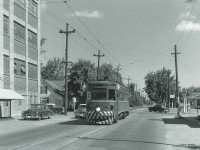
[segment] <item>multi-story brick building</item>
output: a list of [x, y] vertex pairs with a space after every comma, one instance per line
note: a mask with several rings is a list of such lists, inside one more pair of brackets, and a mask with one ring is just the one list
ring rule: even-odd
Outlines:
[[4, 107], [11, 107], [11, 115], [19, 114], [23, 110], [27, 108], [31, 103], [40, 103], [40, 11], [40, 7], [39, 0], [0, 0], [0, 63], [0, 89], [11, 89], [25, 97], [25, 100], [13, 100], [10, 106], [8, 105], [6, 101], [0, 100], [1, 109], [7, 110]]

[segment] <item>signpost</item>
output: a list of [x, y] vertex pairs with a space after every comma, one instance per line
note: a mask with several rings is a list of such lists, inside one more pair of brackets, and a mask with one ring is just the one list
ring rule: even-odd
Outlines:
[[75, 109], [76, 97], [74, 97], [72, 98], [74, 105], [74, 111], [75, 113]]

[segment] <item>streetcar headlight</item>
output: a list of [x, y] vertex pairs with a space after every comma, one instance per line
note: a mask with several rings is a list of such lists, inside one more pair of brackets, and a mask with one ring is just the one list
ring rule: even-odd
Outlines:
[[98, 107], [97, 106], [96, 111], [100, 111], [100, 107]]

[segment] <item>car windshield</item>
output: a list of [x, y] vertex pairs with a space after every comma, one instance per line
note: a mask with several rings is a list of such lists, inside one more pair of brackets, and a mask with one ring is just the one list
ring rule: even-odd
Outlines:
[[83, 108], [84, 109], [85, 108], [86, 110], [86, 105], [79, 105], [79, 108]]
[[44, 108], [44, 106], [39, 104], [31, 104], [29, 108], [34, 109], [40, 109]]
[[106, 98], [106, 91], [108, 91], [104, 88], [95, 88], [97, 89], [93, 89], [91, 93], [91, 99], [94, 100], [105, 100]]

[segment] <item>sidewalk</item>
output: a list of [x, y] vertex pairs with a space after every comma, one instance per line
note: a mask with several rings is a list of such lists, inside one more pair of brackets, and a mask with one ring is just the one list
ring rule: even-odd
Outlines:
[[[200, 109], [198, 113], [197, 114], [197, 109], [192, 109], [186, 113], [181, 112], [181, 114], [180, 112], [181, 117], [185, 119], [191, 123], [195, 126], [199, 126], [200, 128], [200, 118], [199, 120], [197, 116], [200, 116]], [[170, 108], [170, 113], [177, 113], [177, 109], [176, 108], [172, 108], [171, 110]]]
[[40, 120], [34, 119], [22, 120], [19, 116], [15, 116], [15, 118], [11, 119], [4, 119], [0, 120], [0, 136], [11, 133], [14, 133], [29, 130], [36, 128], [43, 127], [41, 126], [46, 126], [56, 124], [62, 122], [70, 121], [71, 120], [75, 120], [74, 113], [72, 112], [68, 112], [66, 116], [64, 115], [57, 115], [57, 114], [50, 117], [52, 118], [48, 119], [44, 119]]

